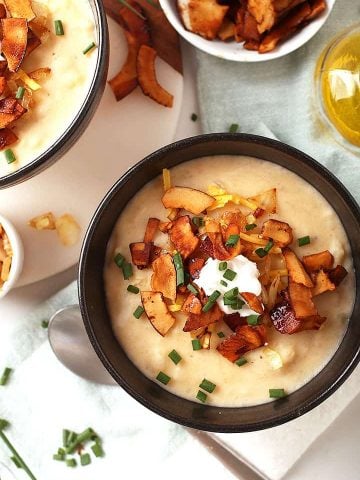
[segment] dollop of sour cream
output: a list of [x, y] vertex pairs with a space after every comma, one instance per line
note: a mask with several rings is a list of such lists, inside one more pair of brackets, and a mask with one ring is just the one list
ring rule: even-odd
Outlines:
[[[232, 282], [223, 278], [224, 272], [219, 270], [220, 260], [209, 258], [200, 272], [200, 277], [193, 282], [198, 286], [203, 289], [208, 297], [217, 289], [222, 295], [216, 300], [221, 310], [228, 314], [236, 312], [230, 306], [224, 305], [223, 298], [223, 294], [237, 286], [239, 292], [249, 292], [258, 296], [261, 292], [261, 285], [258, 278], [260, 274], [258, 269], [256, 263], [249, 260], [241, 254], [231, 260], [227, 261], [227, 269], [233, 270], [237, 274]], [[257, 313], [251, 310], [246, 303], [240, 310], [236, 310], [241, 316], [258, 315]], [[220, 284], [223, 279], [227, 284], [227, 286]]]

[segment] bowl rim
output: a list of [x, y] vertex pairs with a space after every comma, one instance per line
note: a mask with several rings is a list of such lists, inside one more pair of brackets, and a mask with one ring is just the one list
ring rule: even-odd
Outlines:
[[[337, 0], [327, 0], [327, 9], [310, 23], [302, 28], [301, 31], [292, 36], [283, 43], [276, 47], [274, 51], [264, 54], [260, 54], [256, 51], [245, 50], [242, 45], [234, 42], [234, 48], [229, 47], [233, 43], [225, 42], [218, 40], [208, 40], [186, 29], [181, 20], [178, 13], [174, 14], [171, 4], [177, 0], [159, 0], [161, 6], [167, 19], [180, 36], [196, 48], [210, 55], [226, 60], [242, 63], [253, 63], [264, 62], [278, 59], [291, 53], [297, 50], [303, 46], [315, 36], [327, 21]], [[214, 45], [218, 44], [225, 45], [219, 53]], [[177, 10], [176, 4], [175, 9]]]
[[0, 177], [0, 189], [10, 187], [20, 183], [33, 177], [55, 163], [76, 141], [78, 137], [86, 127], [86, 121], [90, 119], [96, 108], [101, 98], [105, 83], [108, 65], [109, 53], [109, 37], [105, 10], [101, 0], [88, 0], [93, 13], [96, 30], [96, 34], [98, 38], [97, 49], [97, 60], [91, 84], [86, 96], [79, 110], [66, 130], [43, 152], [29, 163], [6, 175]]
[[[211, 133], [196, 136], [177, 141], [161, 148], [145, 157], [126, 172], [111, 188], [100, 203], [90, 222], [84, 238], [80, 256], [78, 272], [78, 291], [79, 303], [85, 328], [92, 346], [105, 367], [121, 387], [136, 400], [148, 409], [161, 416], [176, 423], [189, 427], [210, 432], [225, 433], [239, 433], [259, 430], [281, 425], [297, 418], [318, 406], [340, 387], [352, 372], [360, 360], [360, 338], [358, 339], [356, 351], [349, 362], [342, 366], [341, 374], [326, 385], [319, 395], [302, 402], [293, 410], [275, 417], [255, 422], [250, 425], [239, 424], [222, 426], [212, 424], [200, 419], [188, 419], [175, 414], [156, 405], [136, 391], [121, 375], [111, 363], [94, 332], [91, 320], [91, 313], [87, 306], [85, 288], [86, 278], [85, 274], [87, 258], [92, 248], [91, 240], [104, 212], [118, 191], [140, 171], [145, 163], [149, 162], [179, 148], [191, 145], [205, 143], [209, 140], [217, 142], [222, 141], [237, 140], [272, 148], [295, 157], [312, 169], [320, 173], [331, 186], [337, 189], [352, 214], [360, 225], [360, 207], [345, 186], [324, 166], [305, 153], [291, 146], [279, 141], [257, 135], [240, 133]], [[217, 407], [204, 404], [203, 408], [217, 410], [231, 408], [245, 409], [254, 407]], [[167, 392], [172, 397], [196, 404], [171, 393]], [[143, 377], [147, 378], [139, 369], [135, 367]], [[286, 398], [276, 402], [286, 402]], [[349, 321], [355, 313], [351, 312]], [[324, 370], [321, 369], [314, 378]], [[339, 348], [343, 340], [339, 344]]]

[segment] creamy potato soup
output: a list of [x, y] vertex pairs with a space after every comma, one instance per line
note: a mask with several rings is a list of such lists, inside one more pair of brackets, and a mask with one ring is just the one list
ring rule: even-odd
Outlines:
[[[41, 88], [32, 92], [34, 103], [23, 116], [14, 122], [13, 130], [19, 140], [9, 147], [13, 151], [16, 161], [8, 163], [3, 150], [0, 154], [0, 177], [8, 174], [29, 163], [53, 145], [55, 141], [59, 138], [72, 122], [85, 100], [94, 76], [98, 52], [95, 48], [85, 54], [83, 53], [92, 42], [96, 43], [96, 31], [93, 13], [88, 0], [39, 0], [31, 2], [34, 11], [42, 20], [45, 16], [46, 27], [50, 33], [42, 43], [24, 59], [21, 65], [21, 70], [28, 73], [41, 68], [51, 68], [51, 73], [37, 82]], [[55, 35], [55, 23], [58, 19], [62, 22], [64, 35]]]
[[[352, 259], [348, 240], [339, 218], [326, 200], [311, 186], [301, 178], [288, 170], [269, 162], [247, 157], [218, 156], [192, 160], [171, 169], [171, 184], [201, 191], [211, 196], [200, 196], [192, 190], [176, 190], [165, 180], [166, 195], [161, 176], [150, 182], [140, 190], [121, 213], [108, 244], [104, 278], [108, 309], [116, 337], [129, 358], [143, 374], [174, 394], [187, 399], [218, 406], [248, 406], [262, 403], [291, 393], [310, 381], [330, 360], [343, 337], [353, 306], [355, 290]], [[147, 232], [155, 247], [145, 260], [142, 241], [149, 218], [160, 219], [152, 233]], [[140, 265], [143, 260], [148, 268], [128, 267], [131, 262]], [[190, 269], [196, 258], [202, 259], [196, 269]], [[174, 279], [175, 268], [175, 292], [170, 290]], [[165, 271], [160, 261], [167, 262]], [[196, 213], [185, 210], [184, 205]]]

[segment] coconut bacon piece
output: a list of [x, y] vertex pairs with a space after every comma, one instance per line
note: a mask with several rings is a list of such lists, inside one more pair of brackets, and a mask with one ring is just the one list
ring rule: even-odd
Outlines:
[[277, 202], [276, 188], [274, 188], [269, 190], [255, 196], [249, 198], [248, 200], [255, 203], [261, 209], [268, 213], [276, 213], [276, 200]]
[[155, 241], [154, 240], [155, 235], [159, 228], [160, 220], [156, 218], [149, 218], [146, 228], [143, 241], [146, 243], [151, 242]]
[[334, 259], [333, 255], [327, 250], [314, 254], [308, 255], [303, 257], [302, 262], [309, 273], [316, 272], [322, 269], [329, 270], [333, 267]]
[[190, 259], [190, 260], [188, 264], [188, 269], [190, 276], [194, 279], [198, 279], [200, 275], [200, 272], [203, 267], [205, 263], [205, 259], [203, 258], [198, 258], [197, 257]]
[[331, 281], [335, 286], [339, 286], [342, 281], [344, 280], [348, 273], [346, 269], [342, 266], [337, 264], [336, 268], [333, 269], [328, 272], [329, 276], [329, 278]]
[[174, 303], [176, 299], [176, 272], [172, 257], [170, 254], [166, 253], [161, 255], [152, 262], [153, 274], [151, 280], [151, 287], [154, 291], [162, 293], [164, 297], [169, 299]]
[[251, 309], [257, 313], [261, 314], [264, 312], [264, 308], [262, 303], [259, 297], [257, 297], [254, 293], [246, 292], [240, 292], [240, 296], [244, 299]]
[[169, 236], [171, 241], [179, 252], [184, 260], [190, 256], [194, 252], [197, 247], [199, 243], [199, 239], [195, 236], [192, 230], [189, 216], [183, 216], [175, 220], [169, 232]]
[[292, 229], [288, 223], [279, 221], [279, 220], [270, 219], [264, 223], [262, 229], [261, 234], [262, 238], [271, 239], [281, 248], [285, 247], [292, 243], [293, 239]]
[[6, 127], [13, 122], [19, 118], [27, 111], [16, 99], [11, 97], [7, 97], [0, 100], [0, 130]]
[[312, 295], [313, 297], [321, 294], [327, 291], [333, 291], [337, 288], [336, 287], [329, 277], [329, 274], [323, 270], [321, 270], [314, 274], [314, 287], [312, 290]]
[[35, 14], [32, 8], [31, 1], [29, 0], [4, 0], [6, 7], [9, 12], [11, 17], [16, 18], [20, 18], [28, 20], [26, 21], [30, 21], [35, 18]]
[[132, 263], [140, 269], [146, 268], [150, 262], [151, 254], [153, 243], [151, 242], [146, 243], [144, 242], [134, 242], [129, 245], [130, 250], [132, 258]]
[[155, 101], [159, 104], [172, 109], [174, 97], [158, 83], [157, 76], [156, 78], [155, 62], [157, 54], [156, 50], [147, 45], [141, 45], [141, 46], [138, 52], [136, 65], [138, 82], [144, 94]]
[[188, 30], [210, 40], [215, 39], [221, 28], [224, 19], [229, 7], [224, 5], [220, 5], [216, 0], [178, 0], [177, 3], [179, 12], [185, 27]]
[[247, 352], [258, 348], [266, 344], [266, 330], [263, 325], [252, 327], [248, 325], [242, 325], [237, 328], [235, 334], [232, 335], [218, 345], [217, 349], [219, 353], [232, 362], [234, 362]]
[[182, 311], [188, 313], [197, 315], [201, 315], [202, 308], [202, 304], [200, 300], [197, 296], [192, 293], [190, 293], [190, 294], [187, 298], [182, 306]]
[[22, 18], [6, 18], [1, 20], [2, 33], [3, 37], [2, 42], [2, 52], [8, 63], [8, 68], [10, 72], [16, 72], [19, 68], [24, 58], [26, 52], [28, 31], [28, 25], [26, 19]]
[[312, 289], [307, 287], [302, 284], [293, 282], [291, 279], [288, 287], [290, 302], [295, 314], [296, 318], [300, 319], [302, 318], [319, 315], [318, 314], [317, 310], [312, 300]]
[[188, 332], [199, 329], [199, 328], [208, 326], [213, 323], [221, 321], [223, 317], [223, 312], [219, 307], [216, 302], [215, 305], [207, 312], [202, 312], [202, 310], [200, 314], [190, 314], [184, 326], [183, 331]]
[[286, 266], [289, 272], [289, 276], [293, 282], [304, 285], [305, 286], [311, 288], [314, 286], [312, 281], [301, 262], [293, 251], [289, 248], [285, 248], [283, 253], [285, 260]]
[[175, 323], [175, 318], [168, 309], [168, 308], [163, 298], [163, 296], [160, 292], [144, 291], [141, 294], [141, 298], [144, 309], [147, 316], [151, 323], [154, 328], [160, 335], [165, 336]]
[[198, 215], [211, 206], [215, 202], [215, 198], [201, 191], [187, 187], [178, 187], [176, 186], [171, 188], [166, 191], [162, 198], [162, 202], [165, 208], [175, 208], [184, 209], [194, 214], [194, 215]]

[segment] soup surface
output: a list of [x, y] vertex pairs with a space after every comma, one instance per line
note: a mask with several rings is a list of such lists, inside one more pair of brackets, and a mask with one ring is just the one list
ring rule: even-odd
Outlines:
[[[15, 123], [14, 131], [19, 139], [11, 148], [16, 158], [14, 163], [8, 164], [2, 151], [0, 165], [0, 177], [8, 174], [31, 162], [50, 147], [64, 132], [72, 122], [85, 100], [94, 76], [97, 58], [97, 48], [86, 54], [82, 53], [92, 42], [96, 42], [96, 33], [93, 13], [88, 0], [43, 0], [31, 2], [36, 15], [46, 15], [47, 21], [46, 25], [50, 33], [49, 38], [26, 58], [20, 67], [26, 72], [31, 72], [40, 68], [46, 67], [51, 69], [51, 74], [40, 82], [41, 88], [34, 93], [34, 106]], [[64, 35], [60, 36], [55, 35], [54, 26], [55, 20], [61, 20], [64, 30]]]
[[[164, 387], [176, 395], [195, 401], [200, 382], [205, 378], [216, 385], [215, 391], [208, 395], [207, 403], [219, 406], [249, 406], [269, 401], [269, 389], [284, 389], [288, 395], [306, 383], [320, 371], [334, 354], [344, 334], [354, 301], [354, 279], [351, 253], [346, 234], [338, 217], [327, 201], [311, 186], [301, 178], [288, 170], [269, 162], [247, 157], [217, 156], [198, 159], [181, 164], [171, 170], [172, 185], [191, 187], [204, 191], [213, 183], [221, 185], [226, 191], [236, 193], [247, 198], [272, 188], [277, 188], [277, 213], [270, 217], [289, 223], [293, 230], [294, 241], [290, 247], [300, 257], [325, 250], [331, 251], [336, 264], [342, 264], [350, 273], [335, 291], [323, 293], [314, 299], [320, 315], [328, 318], [319, 330], [302, 331], [291, 335], [279, 333], [275, 328], [269, 328], [266, 345], [244, 354], [247, 363], [241, 366], [229, 361], [216, 350], [216, 346], [224, 340], [215, 333], [211, 335], [211, 349], [194, 351], [190, 334], [183, 332], [186, 315], [176, 311], [176, 323], [164, 337], [157, 333], [144, 313], [138, 320], [132, 314], [141, 303], [141, 296], [126, 291], [129, 283], [144, 291], [151, 290], [151, 269], [138, 270], [134, 266], [134, 275], [125, 282], [121, 271], [114, 261], [114, 255], [120, 251], [129, 260], [129, 243], [141, 241], [149, 217], [156, 217], [165, 222], [167, 213], [161, 202], [163, 191], [162, 179], [159, 177], [145, 185], [128, 204], [120, 216], [109, 241], [104, 276], [108, 308], [116, 337], [130, 359], [148, 378], [155, 380], [160, 370], [172, 378]], [[164, 247], [168, 244], [168, 237], [158, 231], [154, 240], [155, 244]], [[233, 333], [224, 322], [219, 322], [215, 329], [227, 337]], [[176, 365], [167, 356], [174, 348], [183, 359]], [[310, 235], [311, 244], [299, 247], [296, 239]]]

